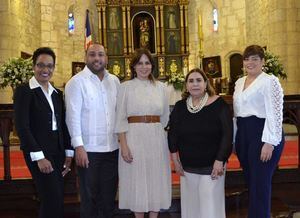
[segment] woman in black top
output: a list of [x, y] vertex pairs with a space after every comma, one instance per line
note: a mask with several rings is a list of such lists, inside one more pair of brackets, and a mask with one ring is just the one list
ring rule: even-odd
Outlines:
[[[183, 99], [177, 102], [170, 116], [170, 129], [168, 135], [169, 146], [176, 172], [181, 175], [181, 202], [182, 218], [221, 218], [225, 217], [225, 205], [224, 186], [225, 180], [224, 176], [225, 164], [232, 151], [232, 118], [229, 107], [223, 99], [216, 95], [205, 74], [201, 69], [193, 69], [187, 75], [185, 80], [186, 86], [186, 91], [183, 96]], [[179, 155], [178, 159], [177, 151]]]

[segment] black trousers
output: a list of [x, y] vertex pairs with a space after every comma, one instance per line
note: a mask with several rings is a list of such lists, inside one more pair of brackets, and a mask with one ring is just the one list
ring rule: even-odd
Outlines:
[[274, 148], [271, 159], [265, 163], [260, 160], [261, 149], [264, 144], [261, 140], [265, 121], [266, 120], [253, 116], [242, 118], [238, 116], [237, 123], [237, 128], [238, 126], [235, 143], [237, 155], [242, 167], [245, 178], [249, 191], [249, 197], [248, 218], [270, 218], [271, 204], [271, 199], [272, 177], [280, 158], [283, 149], [284, 141], [284, 135], [282, 132], [282, 141]]
[[110, 218], [114, 216], [115, 199], [117, 190], [118, 180], [118, 150], [111, 152], [105, 152], [101, 153], [97, 152], [88, 152], [89, 164], [89, 168], [84, 168], [78, 167], [78, 171], [80, 180], [80, 199], [81, 197], [80, 216], [82, 218]]
[[63, 218], [64, 210], [63, 212], [64, 196], [64, 186], [62, 174], [65, 156], [63, 151], [58, 154], [46, 155], [46, 159], [50, 161], [54, 170], [54, 171], [48, 174], [42, 173], [39, 169], [36, 161], [32, 161], [29, 153], [23, 153], [27, 165], [30, 171], [35, 184], [40, 202], [39, 218]]

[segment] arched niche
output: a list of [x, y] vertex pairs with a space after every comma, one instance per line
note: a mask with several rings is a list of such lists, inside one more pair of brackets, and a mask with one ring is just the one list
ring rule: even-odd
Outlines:
[[230, 75], [229, 86], [229, 94], [232, 95], [234, 91], [234, 87], [236, 80], [240, 78], [244, 74], [243, 69], [243, 58], [241, 53], [239, 52], [232, 52], [228, 57], [227, 62], [228, 60], [229, 77]]
[[133, 48], [134, 50], [138, 48], [144, 47], [150, 50], [152, 54], [156, 53], [156, 35], [155, 20], [153, 16], [148, 12], [144, 11], [143, 11], [136, 13], [132, 18], [131, 23], [132, 29], [132, 42]]

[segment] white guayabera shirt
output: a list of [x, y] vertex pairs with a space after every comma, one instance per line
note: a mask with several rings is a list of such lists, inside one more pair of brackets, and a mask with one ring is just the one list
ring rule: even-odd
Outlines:
[[66, 116], [66, 121], [71, 138], [71, 142], [74, 149], [82, 144], [87, 152], [109, 152], [118, 149], [118, 145], [117, 136], [114, 132], [115, 117], [116, 109], [116, 101], [117, 93], [120, 83], [117, 77], [105, 71], [104, 76], [102, 81], [86, 67], [82, 71], [75, 75], [67, 84], [65, 88]]

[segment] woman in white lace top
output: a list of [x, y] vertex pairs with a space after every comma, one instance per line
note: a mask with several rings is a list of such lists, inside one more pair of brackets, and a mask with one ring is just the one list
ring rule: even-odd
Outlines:
[[236, 125], [237, 129], [235, 139], [235, 146], [237, 155], [244, 173], [249, 192], [249, 197], [248, 218], [270, 218], [270, 212], [271, 190], [272, 176], [280, 158], [284, 142], [284, 136], [282, 131], [283, 103], [283, 91], [278, 79], [274, 76], [262, 72], [262, 67], [264, 63], [264, 51], [259, 45], [251, 45], [246, 48], [243, 55], [243, 64], [246, 71], [247, 75], [236, 81], [233, 99], [234, 111], [234, 116], [236, 119]]

